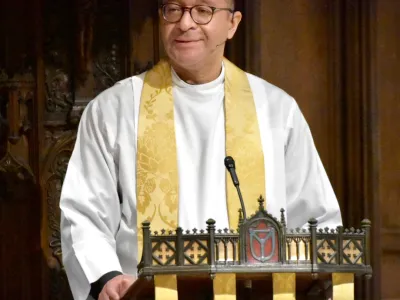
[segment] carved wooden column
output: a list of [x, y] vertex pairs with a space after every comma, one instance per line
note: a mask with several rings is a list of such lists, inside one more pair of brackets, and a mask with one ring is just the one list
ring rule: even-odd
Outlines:
[[77, 128], [81, 115], [87, 104], [100, 93], [128, 75], [128, 34], [129, 2], [124, 0], [103, 1], [93, 0], [35, 0], [42, 2], [41, 11], [43, 15], [41, 19], [42, 24], [38, 26], [37, 50], [38, 74], [38, 93], [40, 99], [37, 114], [42, 127], [39, 138], [42, 142], [40, 148], [40, 177], [42, 212], [41, 245], [47, 261], [49, 298], [54, 299], [72, 299], [65, 273], [63, 269], [60, 236], [60, 217], [59, 200], [64, 177], [75, 142]]
[[31, 133], [32, 127], [32, 109], [34, 98], [35, 84], [35, 80], [30, 71], [24, 74], [18, 74], [11, 78], [8, 78], [7, 74], [3, 71], [0, 78], [0, 102], [1, 110], [5, 114], [0, 116], [2, 130], [8, 138], [1, 141], [6, 145], [2, 145], [5, 151], [0, 158], [0, 170], [7, 171], [21, 169], [21, 177], [23, 172], [29, 174], [33, 180], [35, 178], [30, 164], [33, 159], [30, 154], [29, 149], [30, 144], [33, 142]]
[[340, 51], [341, 61], [341, 66], [337, 73], [336, 81], [340, 83], [340, 89], [337, 95], [342, 104], [343, 120], [342, 126], [343, 140], [343, 165], [342, 181], [344, 201], [343, 217], [347, 225], [352, 226], [358, 223], [364, 218], [370, 219], [372, 223], [372, 265], [374, 270], [373, 281], [367, 281], [363, 293], [358, 295], [359, 299], [380, 299], [380, 218], [378, 180], [379, 156], [376, 83], [375, 72], [376, 68], [375, 64], [376, 42], [375, 32], [376, 18], [376, 0], [360, 1], [339, 0], [334, 2], [337, 7], [336, 18], [341, 21], [340, 30], [335, 37], [336, 49]]
[[33, 269], [40, 273], [40, 249], [39, 245], [40, 233], [40, 227], [39, 220], [40, 208], [37, 204], [39, 194], [34, 171], [32, 167], [34, 158], [30, 150], [34, 147], [35, 142], [33, 138], [32, 129], [35, 81], [31, 71], [26, 72], [9, 77], [4, 71], [0, 73], [0, 131], [2, 135], [0, 141], [2, 150], [0, 154], [0, 234], [0, 248], [2, 253], [0, 260], [2, 271], [0, 282], [1, 295], [7, 298], [19, 298], [40, 297], [41, 293], [40, 286], [40, 276], [33, 277]]

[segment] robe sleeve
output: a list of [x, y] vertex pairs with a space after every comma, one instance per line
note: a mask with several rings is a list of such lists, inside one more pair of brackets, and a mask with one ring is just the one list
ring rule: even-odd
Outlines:
[[288, 136], [285, 151], [286, 191], [287, 203], [287, 216], [289, 228], [308, 228], [308, 220], [315, 217], [318, 221], [318, 228], [325, 228], [323, 227], [335, 228], [342, 224], [341, 214], [338, 202], [328, 177], [314, 143], [310, 129], [306, 121], [297, 104], [294, 103], [288, 118]]
[[98, 280], [103, 275], [112, 271], [122, 272], [121, 265], [117, 256], [115, 236], [117, 232], [121, 218], [121, 211], [117, 188], [117, 179], [113, 155], [112, 139], [111, 134], [107, 132], [98, 103], [94, 100], [88, 104], [82, 116], [78, 130], [76, 142], [67, 170], [62, 189], [60, 201], [61, 215], [61, 221], [60, 225], [64, 267], [66, 271], [74, 299], [87, 299], [90, 289], [90, 284]]

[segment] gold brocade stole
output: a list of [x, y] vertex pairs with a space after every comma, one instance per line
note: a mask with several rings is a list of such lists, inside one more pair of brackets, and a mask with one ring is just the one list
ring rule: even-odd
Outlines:
[[294, 273], [273, 273], [273, 300], [295, 300], [296, 298], [296, 274]]
[[350, 273], [333, 273], [332, 275], [333, 293], [333, 299], [336, 300], [354, 300], [354, 274]]
[[[151, 230], [175, 230], [178, 222], [178, 179], [176, 145], [174, 122], [174, 105], [172, 91], [172, 77], [170, 64], [163, 60], [146, 73], [142, 91], [139, 115], [137, 159], [137, 210], [138, 250], [139, 258], [142, 254], [142, 221], [151, 221]], [[236, 167], [246, 208], [249, 213], [257, 211], [258, 206], [257, 199], [259, 195], [265, 193], [265, 183], [264, 160], [256, 110], [252, 92], [246, 73], [224, 58], [225, 76], [225, 112], [226, 154], [232, 156], [236, 162]], [[230, 228], [236, 229], [238, 225], [240, 203], [235, 188], [230, 179], [229, 173], [227, 173], [227, 203]], [[177, 299], [176, 284], [176, 276], [163, 276], [155, 279], [156, 285], [156, 297], [168, 296], [168, 299]], [[225, 299], [226, 293], [236, 292], [236, 288], [224, 289], [223, 293], [218, 292], [221, 288], [215, 287], [216, 299]], [[175, 280], [175, 291], [171, 291], [174, 285], [171, 281]], [[221, 160], [221, 167], [225, 164]]]

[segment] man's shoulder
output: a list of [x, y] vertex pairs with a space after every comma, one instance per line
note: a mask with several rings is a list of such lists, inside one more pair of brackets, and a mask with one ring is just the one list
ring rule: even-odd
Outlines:
[[145, 76], [148, 71], [144, 71], [139, 74], [127, 77], [127, 78], [117, 81], [113, 87], [110, 88], [133, 88], [131, 89], [137, 88], [138, 83], [139, 85], [143, 85], [143, 83]]
[[96, 106], [102, 110], [112, 110], [116, 109], [120, 106], [129, 103], [134, 101], [135, 94], [140, 90], [143, 83], [144, 73], [137, 75], [128, 77], [124, 79], [118, 81], [112, 86], [104, 90], [95, 97], [91, 102]]
[[262, 101], [267, 101], [269, 105], [274, 105], [285, 106], [289, 108], [296, 104], [295, 99], [287, 92], [281, 88], [273, 84], [262, 78], [250, 73], [246, 72], [250, 85], [255, 95], [262, 98]]

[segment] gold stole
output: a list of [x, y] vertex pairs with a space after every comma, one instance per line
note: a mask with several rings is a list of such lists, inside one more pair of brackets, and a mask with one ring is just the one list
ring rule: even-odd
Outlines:
[[333, 273], [332, 275], [333, 293], [333, 299], [336, 300], [354, 300], [354, 274], [350, 273]]
[[[163, 60], [146, 73], [141, 98], [138, 132], [137, 167], [137, 206], [138, 252], [142, 256], [143, 239], [141, 227], [144, 221], [151, 221], [151, 230], [176, 230], [178, 218], [178, 181], [176, 145], [174, 122], [174, 105], [172, 91], [172, 77], [170, 64]], [[237, 173], [241, 183], [241, 189], [247, 212], [251, 213], [256, 211], [258, 207], [257, 199], [259, 195], [265, 193], [265, 183], [264, 160], [255, 105], [252, 93], [247, 76], [244, 72], [229, 61], [224, 58], [225, 76], [225, 112], [226, 154], [232, 156], [236, 162]], [[155, 276], [156, 299], [177, 299], [177, 283], [176, 276], [171, 275]], [[234, 274], [220, 274], [214, 282], [215, 299], [236, 299], [235, 279]], [[230, 173], [226, 173], [229, 224], [232, 229], [236, 229], [238, 225], [240, 202], [235, 188], [230, 179]], [[226, 282], [233, 283], [227, 287]]]

